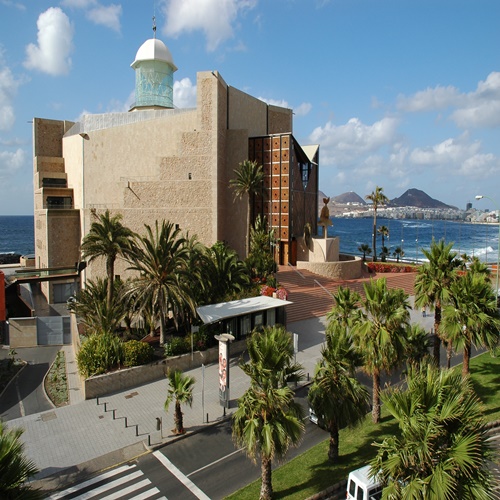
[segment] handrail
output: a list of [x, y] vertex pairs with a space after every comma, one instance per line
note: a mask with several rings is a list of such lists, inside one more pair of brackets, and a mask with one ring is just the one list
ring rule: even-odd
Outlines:
[[289, 262], [288, 263], [287, 265], [291, 267], [292, 269], [293, 270], [300, 276], [304, 279], [306, 278], [298, 271], [298, 269]]
[[334, 300], [334, 298], [331, 292], [318, 281], [315, 278], [314, 280], [315, 284], [317, 284], [319, 286], [329, 295], [332, 300], [333, 302]]

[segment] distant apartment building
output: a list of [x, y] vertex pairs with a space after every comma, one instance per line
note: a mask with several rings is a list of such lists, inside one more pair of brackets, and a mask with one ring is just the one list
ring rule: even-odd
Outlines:
[[[96, 215], [108, 209], [114, 214], [122, 213], [124, 224], [139, 233], [144, 233], [144, 224], [154, 225], [155, 221], [168, 220], [209, 246], [219, 240], [225, 241], [244, 258], [245, 250], [247, 204], [245, 200], [236, 200], [229, 184], [239, 163], [247, 159], [256, 160], [263, 165], [265, 173], [263, 194], [255, 200], [253, 218], [259, 213], [266, 217], [277, 238], [276, 259], [281, 264], [296, 263], [296, 238], [302, 235], [306, 223], [311, 224], [315, 235], [317, 227], [319, 145], [302, 147], [293, 136], [293, 110], [268, 104], [228, 85], [217, 71], [198, 72], [197, 77], [197, 103], [195, 108], [177, 109], [173, 106], [173, 73], [177, 70], [169, 50], [161, 40], [154, 38], [146, 41], [139, 49], [132, 66], [136, 74], [135, 102], [129, 112], [86, 115], [78, 122], [35, 118], [33, 122], [35, 229], [36, 267], [43, 268], [74, 265], [80, 261], [80, 244]], [[44, 282], [43, 291], [50, 302], [64, 302], [74, 291], [74, 283], [58, 283]], [[93, 265], [85, 270], [84, 280], [104, 274], [104, 266]], [[126, 275], [126, 263], [117, 262], [116, 274]]]

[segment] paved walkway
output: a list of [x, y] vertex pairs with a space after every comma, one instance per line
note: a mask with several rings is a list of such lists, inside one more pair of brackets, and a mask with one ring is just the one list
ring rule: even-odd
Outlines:
[[[134, 457], [146, 450], [146, 445], [155, 446], [177, 439], [170, 431], [174, 426], [173, 417], [173, 407], [167, 414], [163, 408], [169, 383], [164, 379], [96, 399], [83, 401], [72, 346], [65, 346], [70, 398], [70, 405], [10, 421], [7, 426], [24, 428], [23, 440], [25, 444], [27, 456], [32, 459], [40, 470], [36, 479], [48, 478], [37, 483], [46, 488], [57, 487], [61, 472], [77, 474], [82, 471], [88, 473]], [[288, 321], [288, 330], [299, 334], [299, 350], [296, 360], [303, 364], [305, 373], [312, 377], [324, 339], [325, 319], [324, 314], [332, 307], [332, 301], [321, 287], [321, 294], [328, 300], [312, 315], [307, 302], [297, 301], [305, 294], [298, 286], [294, 290], [291, 281], [296, 272], [292, 270], [285, 270], [294, 274], [287, 277], [280, 272], [279, 281], [289, 288], [291, 300], [295, 302], [289, 315], [296, 318], [308, 314], [308, 319]], [[192, 408], [184, 407], [184, 426], [189, 433], [220, 421], [224, 418], [224, 412], [218, 401], [218, 365], [212, 364], [186, 372], [196, 378]], [[248, 378], [237, 365], [237, 359], [231, 359], [231, 406], [227, 413], [234, 412], [236, 401], [247, 388]], [[412, 311], [412, 321], [419, 321], [430, 331], [433, 323], [433, 317], [422, 318], [421, 313]], [[162, 430], [157, 430], [157, 418], [162, 420]]]

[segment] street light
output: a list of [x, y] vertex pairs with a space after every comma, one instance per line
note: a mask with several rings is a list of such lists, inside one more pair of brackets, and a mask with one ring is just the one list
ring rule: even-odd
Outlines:
[[484, 198], [488, 199], [493, 202], [496, 208], [497, 212], [496, 217], [497, 215], [497, 221], [499, 230], [498, 251], [497, 261], [496, 268], [496, 294], [497, 300], [498, 302], [499, 288], [499, 278], [500, 256], [500, 219], [499, 221], [500, 212], [496, 204], [495, 200], [487, 196], [481, 195], [476, 195], [475, 198], [476, 200], [480, 200]]

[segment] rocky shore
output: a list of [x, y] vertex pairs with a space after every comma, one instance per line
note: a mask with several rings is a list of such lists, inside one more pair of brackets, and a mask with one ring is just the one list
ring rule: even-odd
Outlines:
[[21, 256], [22, 255], [18, 254], [9, 253], [7, 254], [0, 254], [0, 265], [11, 264], [19, 264]]

